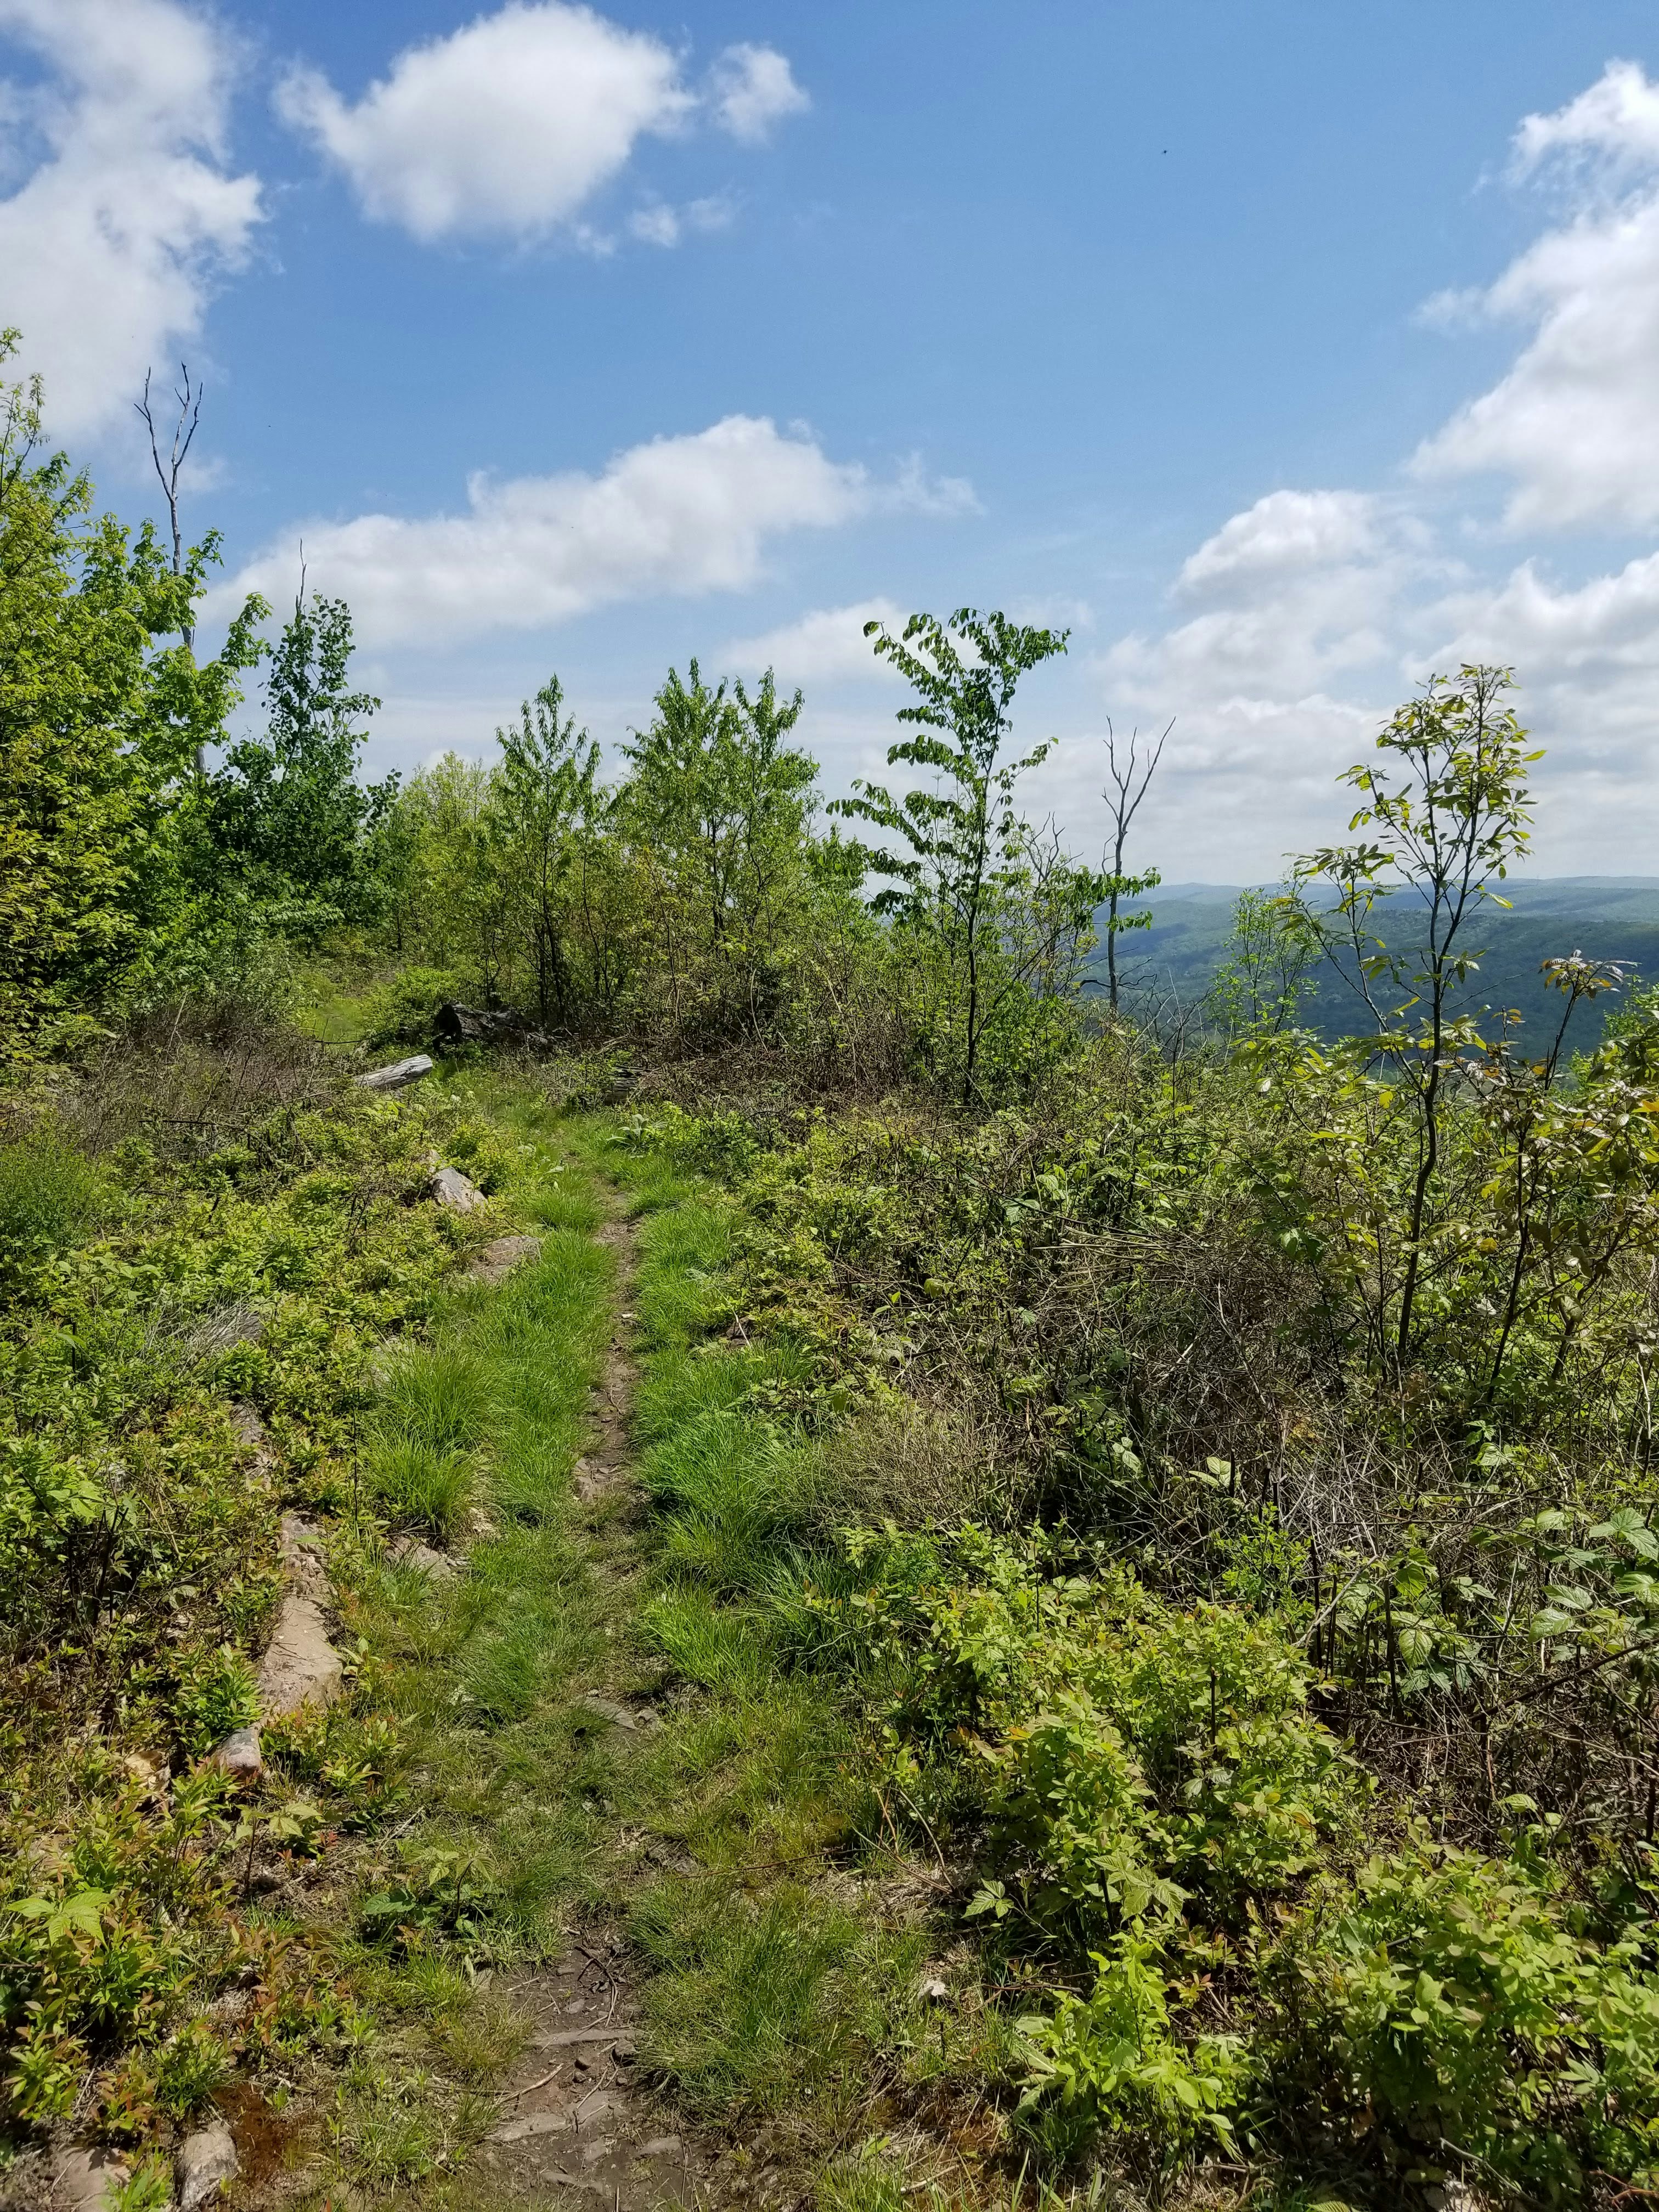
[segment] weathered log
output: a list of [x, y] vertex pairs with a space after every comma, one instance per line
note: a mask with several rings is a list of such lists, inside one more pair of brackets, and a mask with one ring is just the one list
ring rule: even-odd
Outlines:
[[432, 1073], [434, 1064], [428, 1055], [421, 1054], [357, 1076], [355, 1080], [359, 1086], [379, 1091], [395, 1091], [408, 1086]]

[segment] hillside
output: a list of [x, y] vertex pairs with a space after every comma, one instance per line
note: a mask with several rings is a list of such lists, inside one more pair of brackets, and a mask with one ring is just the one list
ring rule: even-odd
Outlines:
[[[1561, 1006], [1540, 974], [1543, 961], [1579, 950], [1594, 960], [1631, 962], [1633, 983], [1659, 976], [1659, 878], [1534, 878], [1517, 873], [1498, 887], [1511, 910], [1489, 905], [1478, 925], [1478, 941], [1488, 950], [1468, 997], [1472, 1008], [1514, 1008], [1522, 1014], [1522, 1049], [1559, 1025]], [[1144, 901], [1154, 916], [1152, 928], [1123, 938], [1128, 982], [1145, 997], [1169, 990], [1188, 1003], [1201, 1000], [1226, 955], [1239, 887], [1170, 882]], [[1326, 967], [1306, 1005], [1305, 1018], [1327, 1034], [1340, 1034], [1357, 1024], [1352, 993]], [[1571, 1048], [1585, 1050], [1595, 1041], [1616, 1000], [1575, 1009], [1568, 1032]], [[1098, 953], [1091, 964], [1097, 977], [1103, 971]], [[1394, 916], [1377, 926], [1388, 936]]]

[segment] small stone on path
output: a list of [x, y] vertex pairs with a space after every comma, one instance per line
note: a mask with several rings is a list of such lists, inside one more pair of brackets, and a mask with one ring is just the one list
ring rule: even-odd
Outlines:
[[179, 2150], [177, 2164], [180, 2212], [191, 2212], [217, 2197], [223, 2184], [238, 2175], [239, 2160], [230, 2132], [222, 2123], [189, 2134]]
[[495, 1239], [477, 1255], [466, 1271], [467, 1279], [485, 1284], [496, 1284], [516, 1267], [540, 1255], [541, 1238], [528, 1235], [508, 1235]]
[[62, 2154], [56, 2162], [54, 2173], [59, 2200], [71, 2212], [111, 2212], [118, 2191], [131, 2178], [130, 2167], [112, 2152], [100, 2148], [74, 2149]]
[[250, 1728], [232, 1731], [209, 1755], [206, 1764], [220, 1770], [240, 1787], [251, 1787], [260, 1780], [264, 1770], [261, 1740], [258, 1729]]
[[319, 1606], [313, 1600], [291, 1591], [283, 1599], [276, 1629], [259, 1670], [258, 1688], [261, 1714], [266, 1718], [284, 1717], [305, 1706], [330, 1704], [339, 1693], [343, 1681], [341, 1656], [330, 1642]]
[[489, 1205], [485, 1194], [460, 1171], [447, 1164], [436, 1170], [430, 1177], [429, 1185], [432, 1194], [440, 1205], [463, 1213], [471, 1213]]
[[416, 1570], [435, 1582], [452, 1580], [458, 1571], [457, 1563], [446, 1554], [410, 1536], [404, 1536], [388, 1547], [387, 1555], [395, 1564]]

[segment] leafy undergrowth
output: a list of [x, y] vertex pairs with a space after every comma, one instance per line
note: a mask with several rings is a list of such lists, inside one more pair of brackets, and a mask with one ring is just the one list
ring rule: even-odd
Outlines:
[[[858, 1905], [884, 1848], [933, 1860], [941, 1995], [932, 2021], [848, 2011], [865, 2094], [854, 2133], [909, 2118], [948, 2164], [971, 2112], [996, 2171], [1055, 2189], [1112, 2176], [1152, 2200], [1408, 2202], [1451, 2172], [1528, 2203], [1615, 2202], [1659, 2176], [1659, 2015], [1650, 1848], [1638, 1837], [1601, 1850], [1523, 1794], [1458, 1805], [1443, 1768], [1379, 1774], [1341, 1725], [1355, 1690], [1328, 1672], [1337, 1631], [1309, 1600], [1320, 1575], [1267, 1502], [1243, 1499], [1218, 1454], [1195, 1476], [1142, 1457], [1144, 1437], [1184, 1408], [1136, 1409], [1132, 1337], [1073, 1334], [1040, 1273], [1085, 1249], [1047, 1139], [1018, 1122], [961, 1137], [871, 1121], [789, 1128], [763, 1115], [690, 1115], [667, 1108], [633, 1115], [626, 1135], [644, 1158], [716, 1172], [730, 1188], [726, 1250], [696, 1255], [641, 1399], [644, 1477], [667, 1509], [661, 1551], [671, 1581], [645, 1623], [682, 1672], [724, 1689], [816, 1703], [845, 1752], [843, 1865], [853, 1923], [839, 1935], [821, 1881], [825, 1989], [872, 1923]], [[1369, 1662], [1407, 1744], [1439, 1686], [1425, 1605], [1390, 1563], [1370, 1569], [1390, 1637]], [[1629, 1511], [1581, 1539], [1568, 1565], [1586, 1579], [1605, 1565], [1613, 1603], [1640, 1604], [1645, 1517]], [[868, 2143], [823, 2185], [881, 2194], [896, 2168]], [[1565, 1687], [1643, 1648], [1639, 1621], [1560, 1668]], [[1048, 1299], [1048, 1334], [1021, 1333], [1020, 1297]], [[1534, 1540], [1568, 1546], [1578, 1516], [1556, 1514]], [[695, 2088], [707, 2067], [666, 2042], [665, 2053]], [[1096, 1367], [1090, 1395], [1064, 1370], [1086, 1350]], [[1555, 1593], [1550, 1634], [1571, 1627], [1572, 1592]], [[726, 2016], [711, 1988], [701, 2017]]]
[[[368, 2067], [388, 2013], [375, 1980], [385, 1947], [360, 1945], [335, 1906], [361, 1886], [391, 1825], [407, 1822], [413, 1739], [379, 1691], [368, 1592], [382, 1586], [417, 1606], [410, 1577], [384, 1565], [384, 1538], [412, 1513], [397, 1483], [416, 1450], [495, 1437], [523, 1398], [561, 1472], [573, 1446], [605, 1261], [580, 1236], [553, 1237], [540, 1267], [489, 1310], [501, 1343], [486, 1390], [471, 1389], [443, 1340], [474, 1293], [442, 1287], [540, 1169], [533, 1144], [506, 1139], [455, 1090], [376, 1100], [343, 1083], [297, 1040], [267, 1036], [137, 1046], [46, 1099], [17, 1100], [0, 1163], [0, 1635], [1, 2067], [7, 2165], [27, 2202], [40, 2145], [68, 2132], [131, 2148], [142, 2197], [171, 2138], [216, 2101], [316, 2106], [316, 2083]], [[342, 1597], [349, 1697], [323, 1723], [271, 1727], [263, 1789], [246, 1798], [204, 1756], [255, 1713], [255, 1666], [281, 1590], [276, 1522], [284, 1506], [314, 1516]], [[523, 1696], [512, 1656], [566, 1618], [553, 1581], [533, 1624], [480, 1629], [469, 1659], [484, 1705]], [[562, 1365], [516, 1366], [505, 1350], [514, 1313], [537, 1295], [559, 1311]], [[441, 1841], [405, 1865], [422, 1914], [465, 1917], [465, 1883], [447, 1875]], [[487, 1213], [464, 1219], [430, 1202], [428, 1170], [441, 1156], [503, 1195]], [[392, 2136], [465, 2134], [462, 2097], [437, 2116], [367, 2128], [358, 2171], [393, 2166]], [[458, 1603], [490, 1605], [487, 1566]], [[433, 1982], [458, 2020], [448, 1966]], [[518, 1470], [528, 1498], [544, 1471], [528, 1461]]]

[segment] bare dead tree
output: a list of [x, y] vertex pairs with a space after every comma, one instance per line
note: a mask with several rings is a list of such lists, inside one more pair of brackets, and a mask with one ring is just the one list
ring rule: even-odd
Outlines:
[[[182, 388], [174, 388], [179, 413], [165, 461], [150, 401], [151, 373], [147, 369], [142, 400], [135, 404], [147, 428], [155, 469], [167, 504], [171, 532], [173, 573], [177, 575], [183, 572], [183, 542], [179, 503], [180, 478], [198, 425], [203, 396], [200, 386], [193, 383], [185, 363], [180, 362]], [[180, 633], [186, 646], [193, 647], [194, 627], [187, 623]]]
[[[173, 572], [176, 577], [183, 573], [183, 540], [179, 507], [180, 478], [199, 422], [203, 393], [201, 385], [193, 383], [185, 363], [180, 362], [182, 386], [173, 392], [179, 411], [165, 461], [151, 402], [152, 372], [147, 368], [142, 399], [135, 406], [147, 428], [155, 470], [167, 504], [171, 533]], [[180, 633], [185, 649], [193, 651], [195, 630], [187, 609]], [[197, 746], [196, 766], [198, 776], [206, 774], [204, 748]]]
[[1126, 757], [1121, 760], [1113, 725], [1109, 717], [1107, 744], [1109, 783], [1102, 789], [1113, 818], [1112, 865], [1106, 879], [1109, 999], [1114, 1011], [1118, 1007], [1120, 989], [1116, 949], [1117, 938], [1121, 930], [1150, 926], [1151, 915], [1120, 919], [1120, 899], [1138, 897], [1161, 880], [1156, 868], [1138, 876], [1125, 876], [1123, 864], [1126, 842], [1134, 816], [1145, 798], [1173, 724], [1173, 717], [1146, 756], [1139, 751], [1138, 728], [1131, 732]]

